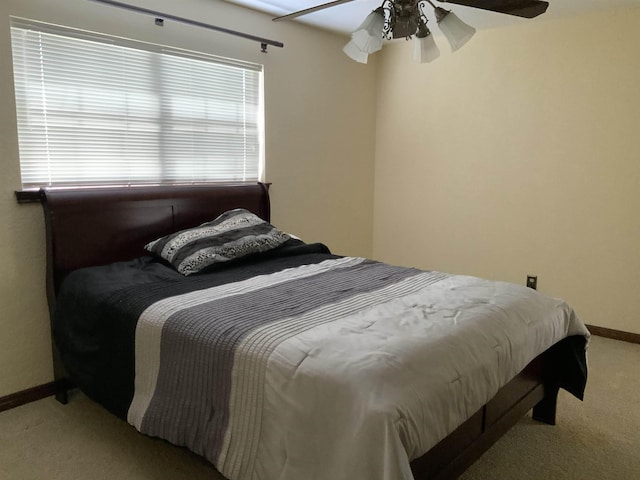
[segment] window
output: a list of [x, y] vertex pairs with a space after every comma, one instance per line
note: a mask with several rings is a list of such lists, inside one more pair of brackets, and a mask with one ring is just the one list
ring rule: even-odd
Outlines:
[[139, 184], [256, 181], [261, 177], [263, 151], [262, 66], [87, 32], [43, 24], [13, 18], [11, 30], [22, 183], [25, 189], [43, 186], [96, 185], [134, 185]]

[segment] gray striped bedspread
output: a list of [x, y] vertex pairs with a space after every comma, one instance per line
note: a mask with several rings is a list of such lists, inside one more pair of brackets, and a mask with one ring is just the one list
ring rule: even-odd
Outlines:
[[[392, 266], [357, 258], [342, 258], [299, 267], [173, 297], [155, 303], [145, 310], [137, 323], [135, 348], [136, 368], [134, 397], [128, 413], [128, 421], [142, 432], [187, 447], [210, 460], [228, 479], [305, 479], [394, 480], [411, 478], [408, 461], [422, 454], [484, 404], [529, 361], [568, 333], [587, 333], [566, 305], [506, 284], [492, 284], [473, 279]], [[453, 300], [455, 289], [479, 294], [491, 289], [491, 301], [479, 298], [443, 304], [434, 290]], [[494, 333], [478, 332], [472, 316], [479, 314], [496, 319]], [[532, 314], [538, 302], [552, 308], [547, 316], [551, 325], [537, 324]], [[486, 353], [477, 345], [479, 336], [490, 338]], [[436, 373], [423, 374], [430, 359]], [[469, 336], [469, 344], [449, 335]], [[509, 314], [507, 304], [523, 307]], [[433, 393], [436, 380], [440, 380], [439, 396]], [[469, 353], [451, 355], [455, 347]], [[443, 319], [448, 329], [433, 320]], [[441, 354], [427, 353], [429, 346]]]
[[411, 480], [410, 461], [423, 454], [473, 414], [536, 356], [568, 335], [589, 335], [567, 303], [516, 285], [392, 266], [360, 258], [345, 257], [291, 268], [165, 298], [148, 306], [139, 317], [135, 332], [135, 387], [126, 419], [140, 431], [186, 447], [208, 459], [230, 480]]

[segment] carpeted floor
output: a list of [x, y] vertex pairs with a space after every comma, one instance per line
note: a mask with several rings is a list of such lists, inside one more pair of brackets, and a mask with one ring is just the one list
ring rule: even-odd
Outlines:
[[[530, 480], [601, 479], [632, 480], [640, 478], [640, 345], [593, 337], [589, 352], [590, 376], [584, 403], [561, 391], [558, 410], [558, 426], [541, 425], [526, 417], [465, 473], [461, 480]], [[179, 480], [224, 479], [206, 461], [185, 450], [139, 434], [135, 430], [80, 394], [75, 394], [67, 407], [50, 398], [0, 413], [0, 479], [31, 480], [99, 480], [103, 479], [136, 480]]]

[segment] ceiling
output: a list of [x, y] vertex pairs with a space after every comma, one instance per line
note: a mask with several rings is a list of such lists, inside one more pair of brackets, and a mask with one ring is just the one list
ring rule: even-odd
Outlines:
[[[521, 23], [583, 14], [600, 10], [636, 6], [640, 7], [640, 0], [546, 0], [550, 2], [547, 12], [532, 20], [450, 4], [433, 2], [437, 5], [452, 11], [463, 20], [477, 29], [482, 29], [513, 25]], [[291, 21], [304, 23], [325, 29], [346, 34], [353, 32], [370, 12], [382, 4], [382, 0], [354, 0], [354, 1], [300, 17]], [[329, 0], [225, 0], [225, 1], [271, 14], [275, 16], [283, 15], [328, 2]], [[431, 20], [436, 21], [428, 7], [427, 14]]]

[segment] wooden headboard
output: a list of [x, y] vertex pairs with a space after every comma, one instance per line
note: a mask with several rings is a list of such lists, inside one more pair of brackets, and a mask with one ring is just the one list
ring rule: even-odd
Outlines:
[[154, 239], [172, 232], [197, 225], [212, 220], [224, 211], [235, 208], [244, 208], [253, 212], [265, 220], [270, 221], [270, 205], [267, 185], [260, 183], [230, 185], [125, 187], [74, 189], [41, 189], [41, 197], [45, 215], [47, 246], [47, 293], [50, 310], [54, 308], [56, 295], [62, 281], [70, 272], [79, 268], [106, 264], [135, 258], [145, 254], [144, 245]]

